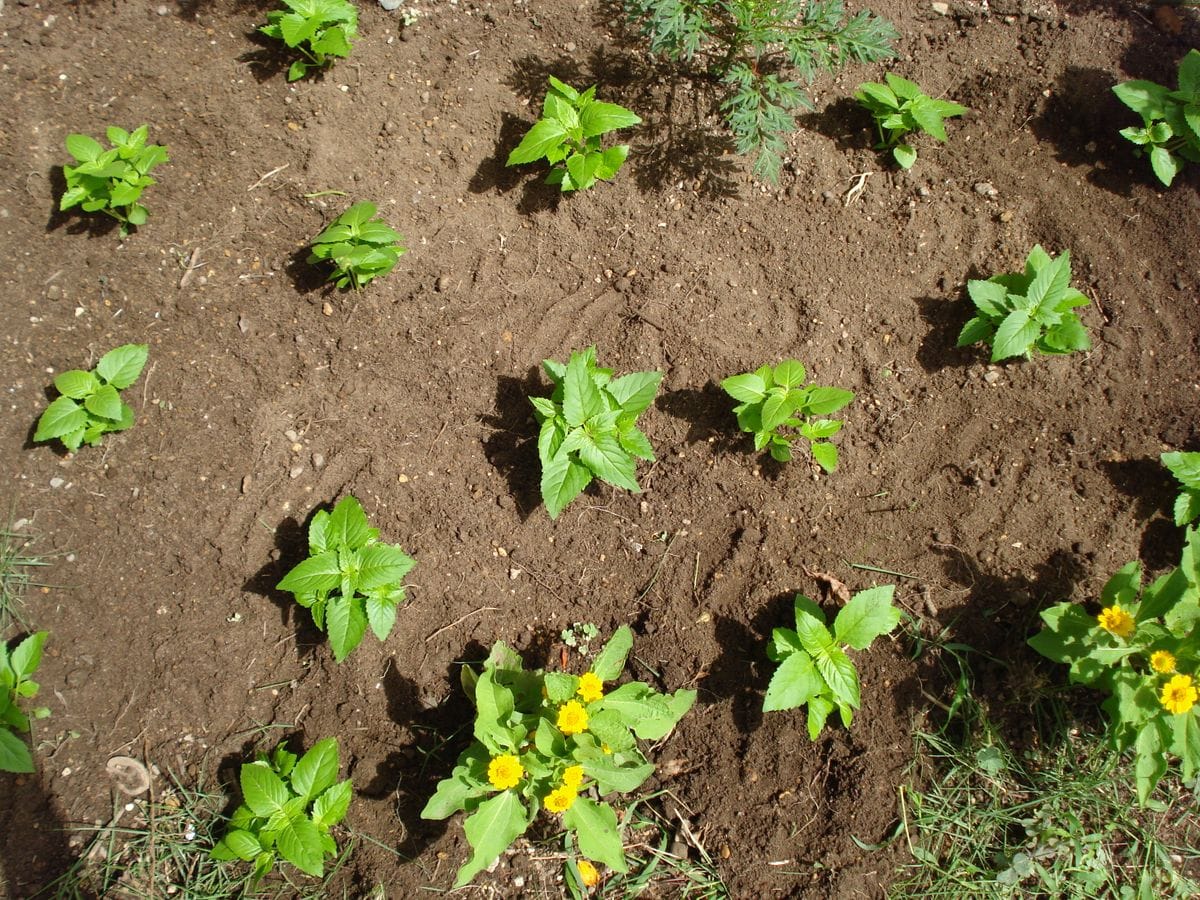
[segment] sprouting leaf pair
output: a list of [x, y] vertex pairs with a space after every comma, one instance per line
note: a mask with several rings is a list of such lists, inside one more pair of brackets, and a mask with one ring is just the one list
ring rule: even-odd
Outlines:
[[923, 93], [919, 85], [888, 72], [885, 76], [886, 83], [861, 83], [854, 97], [873, 115], [880, 139], [876, 149], [891, 149], [894, 159], [904, 169], [910, 169], [917, 159], [917, 151], [901, 139], [911, 133], [924, 132], [944, 143], [947, 139], [944, 123], [946, 118], [964, 115], [968, 111], [966, 107], [954, 102], [930, 97]]

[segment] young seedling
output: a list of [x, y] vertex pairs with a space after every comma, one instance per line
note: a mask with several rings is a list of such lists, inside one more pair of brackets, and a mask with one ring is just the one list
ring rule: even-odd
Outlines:
[[826, 439], [841, 431], [842, 421], [822, 418], [844, 407], [854, 399], [854, 393], [844, 389], [803, 384], [806, 374], [804, 366], [796, 360], [785, 360], [773, 367], [765, 365], [755, 371], [726, 378], [721, 383], [722, 390], [741, 403], [734, 408], [740, 430], [754, 435], [755, 451], [766, 449], [776, 461], [785, 462], [792, 458], [792, 444], [797, 436], [782, 429], [794, 429], [810, 443], [813, 457], [826, 472], [834, 472], [838, 463], [838, 449]]
[[848, 62], [875, 62], [895, 55], [891, 45], [899, 36], [887, 21], [863, 10], [847, 19], [842, 0], [621, 0], [627, 17], [637, 26], [651, 53], [701, 69], [698, 74], [719, 84], [722, 97], [719, 105], [735, 138], [738, 153], [755, 155], [754, 176], [776, 182], [787, 146], [785, 136], [796, 129], [795, 114], [813, 106], [803, 87], [824, 74], [835, 74]]
[[943, 143], [948, 140], [943, 120], [964, 114], [969, 110], [958, 103], [932, 98], [923, 93], [919, 85], [888, 72], [885, 76], [886, 83], [867, 82], [860, 85], [854, 96], [873, 116], [880, 140], [876, 148], [882, 150], [890, 149], [896, 162], [907, 171], [917, 160], [917, 151], [903, 140], [907, 135], [917, 132], [928, 133]]
[[599, 629], [594, 623], [581, 623], [577, 622], [562, 630], [560, 634], [562, 641], [570, 648], [577, 649], [581, 656], [587, 657], [590, 653], [591, 644], [599, 635]]
[[303, 78], [310, 68], [320, 69], [332, 64], [334, 59], [347, 57], [357, 33], [357, 9], [347, 0], [281, 0], [285, 8], [268, 13], [268, 24], [259, 28], [261, 33], [284, 42], [290, 48], [299, 50], [303, 57], [294, 61], [289, 68], [287, 78], [289, 82]]
[[1018, 356], [1031, 357], [1034, 351], [1049, 354], [1063, 354], [1091, 348], [1090, 339], [1082, 322], [1072, 309], [1089, 304], [1087, 297], [1071, 287], [1070, 253], [1066, 251], [1056, 259], [1051, 257], [1038, 244], [1029, 253], [1024, 272], [994, 276], [986, 281], [972, 280], [968, 282], [968, 292], [979, 313], [967, 322], [959, 335], [957, 346], [962, 347], [983, 341], [992, 347], [992, 362]]
[[1200, 517], [1200, 452], [1169, 452], [1161, 454], [1161, 461], [1172, 473], [1181, 484], [1182, 489], [1174, 505], [1174, 519], [1176, 525], [1185, 525]]
[[370, 527], [360, 504], [353, 496], [347, 496], [335, 506], [332, 513], [322, 509], [314, 515], [309, 528], [310, 556], [292, 569], [276, 587], [293, 593], [297, 603], [310, 610], [317, 628], [328, 633], [336, 662], [342, 662], [361, 642], [369, 626], [381, 642], [387, 638], [395, 622], [397, 606], [406, 599], [402, 579], [416, 563], [400, 547], [379, 542], [379, 530]]
[[273, 869], [279, 856], [310, 876], [323, 877], [325, 856], [337, 856], [337, 845], [329, 830], [344, 818], [353, 796], [351, 779], [338, 782], [339, 750], [336, 738], [326, 738], [318, 742], [299, 759], [281, 743], [270, 756], [259, 752], [256, 760], [240, 767], [240, 784], [244, 802], [232, 815], [228, 832], [211, 851], [211, 858], [222, 861], [238, 859], [253, 862], [251, 889]]
[[61, 396], [52, 401], [40, 418], [33, 439], [36, 443], [58, 438], [68, 450], [75, 451], [84, 443], [93, 446], [100, 444], [103, 434], [129, 429], [134, 421], [134, 413], [131, 407], [120, 398], [119, 392], [133, 384], [140, 375], [148, 356], [148, 345], [127, 344], [116, 348], [103, 355], [93, 371], [71, 370], [58, 375], [54, 383]]
[[157, 182], [148, 173], [159, 165], [169, 161], [166, 146], [147, 145], [148, 127], [143, 124], [131, 133], [113, 125], [107, 128], [107, 138], [112, 147], [106, 151], [93, 137], [81, 134], [69, 134], [64, 145], [79, 164], [62, 166], [67, 188], [59, 203], [60, 212], [79, 206], [86, 212], [103, 212], [121, 223], [121, 235], [127, 235], [131, 228], [144, 224], [148, 217], [148, 210], [138, 202], [144, 189]]
[[1142, 570], [1137, 560], [1121, 568], [1102, 589], [1099, 615], [1088, 614], [1082, 605], [1062, 602], [1041, 613], [1045, 628], [1028, 641], [1035, 650], [1053, 661], [1069, 665], [1069, 682], [1086, 685], [1109, 695], [1102, 706], [1111, 723], [1110, 738], [1118, 751], [1134, 749], [1136, 786], [1140, 802], [1146, 803], [1159, 779], [1167, 772], [1169, 756], [1180, 758], [1183, 781], [1189, 782], [1200, 773], [1200, 708], [1197, 704], [1200, 679], [1200, 533], [1195, 526], [1188, 528], [1180, 565], [1142, 589]]
[[595, 100], [596, 85], [580, 92], [550, 75], [541, 119], [534, 125], [508, 157], [507, 166], [529, 163], [545, 158], [552, 167], [546, 183], [559, 186], [562, 192], [587, 189], [601, 179], [611, 179], [625, 162], [630, 148], [626, 144], [603, 149], [601, 138], [609, 132], [639, 124], [642, 120], [635, 114], [619, 105]]
[[1161, 182], [1169, 187], [1186, 162], [1200, 162], [1200, 51], [1192, 49], [1180, 61], [1178, 73], [1178, 90], [1174, 91], [1156, 83], [1145, 80], [1133, 80], [1116, 85], [1111, 89], [1122, 102], [1142, 117], [1143, 127], [1125, 127], [1119, 133], [1137, 146], [1139, 155], [1148, 150], [1152, 169]]
[[[10, 652], [6, 643], [0, 641], [0, 771], [19, 773], [33, 773], [34, 765], [29, 749], [17, 733], [30, 733], [30, 718], [17, 706], [20, 700], [35, 697], [40, 686], [30, 678], [37, 670], [48, 633], [43, 631], [29, 635]], [[33, 717], [38, 720], [50, 714], [48, 709], [38, 708], [31, 711]]]
[[550, 398], [530, 397], [540, 429], [538, 449], [542, 467], [541, 494], [552, 519], [595, 478], [637, 493], [636, 458], [654, 461], [653, 447], [635, 424], [637, 418], [653, 401], [663, 374], [657, 371], [639, 372], [612, 379], [612, 370], [596, 366], [595, 347], [572, 352], [567, 366], [547, 359], [543, 366], [556, 387]]
[[765, 712], [792, 709], [807, 704], [807, 728], [811, 740], [816, 740], [832, 711], [836, 708], [845, 727], [850, 727], [854, 711], [860, 707], [860, 685], [856, 667], [844, 648], [866, 650], [878, 636], [891, 632], [900, 621], [901, 611], [892, 604], [895, 587], [887, 584], [857, 593], [835, 617], [832, 632], [826, 627], [826, 615], [810, 598], [797, 594], [794, 601], [796, 629], [775, 628], [767, 648], [768, 657], [779, 664], [768, 686], [763, 708]]
[[374, 279], [390, 273], [406, 250], [401, 244], [402, 236], [389, 227], [381, 218], [375, 218], [377, 207], [369, 202], [361, 202], [350, 207], [314, 239], [308, 260], [310, 264], [328, 260], [333, 262], [335, 267], [328, 280], [335, 281], [337, 288], [353, 287], [357, 291]]
[[479, 675], [467, 665], [461, 670], [464, 689], [475, 705], [474, 741], [461, 755], [450, 776], [442, 781], [420, 815], [426, 819], [444, 819], [461, 810], [469, 813], [463, 827], [474, 853], [458, 872], [454, 887], [466, 885], [528, 829], [541, 809], [558, 817], [585, 858], [622, 873], [627, 869], [617, 812], [600, 798], [613, 793], [626, 794], [637, 790], [655, 771], [640, 750], [637, 741], [661, 741], [695, 702], [695, 690], [680, 690], [664, 696], [642, 682], [631, 682], [609, 689], [604, 686], [620, 676], [633, 641], [631, 628], [622, 625], [594, 659], [591, 670], [579, 676], [562, 672], [526, 671], [519, 655], [502, 643], [495, 644]]

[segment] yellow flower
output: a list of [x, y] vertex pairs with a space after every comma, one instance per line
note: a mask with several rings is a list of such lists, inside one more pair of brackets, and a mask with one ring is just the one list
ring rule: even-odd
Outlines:
[[576, 792], [564, 784], [550, 792], [544, 799], [544, 805], [547, 811], [554, 813], [562, 813], [569, 809], [573, 804], [576, 798]]
[[558, 712], [556, 725], [564, 735], [574, 735], [587, 730], [588, 724], [588, 715], [586, 710], [578, 701], [572, 700], [561, 706]]
[[588, 888], [595, 887], [598, 883], [600, 878], [600, 874], [595, 865], [587, 860], [579, 860], [577, 866], [581, 880], [584, 886]]
[[562, 781], [564, 786], [576, 791], [580, 788], [584, 777], [583, 767], [580, 765], [571, 765], [564, 770]]
[[593, 672], [586, 672], [580, 677], [577, 692], [578, 696], [586, 703], [590, 703], [599, 700], [604, 696], [602, 680]]
[[524, 769], [517, 757], [510, 754], [504, 754], [491, 759], [488, 768], [488, 780], [496, 790], [505, 790], [515, 786], [524, 775]]
[[610, 746], [606, 743], [602, 743], [601, 749], [603, 753], [610, 756], [613, 752]]
[[1121, 638], [1127, 638], [1134, 633], [1135, 625], [1133, 618], [1117, 604], [1104, 608], [1097, 618], [1099, 626], [1103, 629]]
[[1175, 671], [1176, 661], [1175, 657], [1169, 651], [1159, 650], [1152, 653], [1149, 660], [1151, 668], [1156, 672], [1162, 674], [1170, 674]]
[[1180, 714], [1188, 712], [1196, 703], [1198, 696], [1197, 690], [1190, 675], [1174, 675], [1162, 689], [1160, 700], [1163, 707], [1173, 714]]

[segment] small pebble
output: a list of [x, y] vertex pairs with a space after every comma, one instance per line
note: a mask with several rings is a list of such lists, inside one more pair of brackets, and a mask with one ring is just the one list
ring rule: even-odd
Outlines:
[[294, 444], [299, 441], [299, 434], [293, 429], [289, 429], [284, 432], [284, 436], [289, 442]]
[[994, 384], [1001, 378], [1000, 372], [993, 370], [984, 373], [983, 380], [989, 384]]
[[332, 316], [333, 312], [333, 308], [332, 304], [327, 301], [323, 303], [322, 307], [322, 311], [323, 315], [328, 316]]
[[60, 487], [64, 484], [64, 479], [56, 476], [50, 479], [49, 484], [51, 488], [56, 489]]
[[979, 182], [973, 185], [975, 192], [985, 197], [992, 198], [998, 195], [998, 191], [990, 182]]
[[444, 293], [450, 288], [450, 277], [445, 274], [438, 276], [435, 285], [435, 290], [439, 293]]
[[171, 11], [169, 7], [165, 5], [159, 5], [156, 9], [157, 15], [161, 16], [165, 16], [169, 15]]
[[314, 469], [321, 470], [325, 465], [325, 457], [320, 453], [314, 453], [312, 456], [312, 464]]
[[291, 468], [289, 472], [289, 477], [294, 479], [300, 476], [304, 472], [303, 466], [296, 466]]
[[944, 2], [931, 2], [931, 8], [934, 13], [943, 16], [947, 16], [949, 13], [949, 4]]

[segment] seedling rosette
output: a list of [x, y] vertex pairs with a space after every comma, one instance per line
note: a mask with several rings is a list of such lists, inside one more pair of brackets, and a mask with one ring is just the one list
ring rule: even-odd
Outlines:
[[1200, 162], [1200, 51], [1192, 49], [1180, 61], [1178, 73], [1178, 90], [1172, 91], [1167, 87], [1145, 80], [1133, 80], [1116, 85], [1111, 89], [1123, 103], [1142, 117], [1144, 126], [1122, 128], [1120, 134], [1137, 146], [1137, 153], [1148, 152], [1153, 172], [1163, 184], [1169, 187], [1186, 162]]
[[[17, 733], [30, 733], [30, 717], [18, 707], [19, 700], [35, 697], [40, 687], [31, 677], [40, 665], [42, 650], [49, 633], [43, 631], [29, 635], [10, 651], [6, 643], [0, 641], [0, 771], [19, 773], [33, 773], [34, 765], [30, 750]], [[49, 709], [37, 708], [31, 711], [32, 718], [39, 719], [49, 715]]]
[[541, 810], [558, 817], [582, 857], [621, 873], [627, 870], [617, 813], [604, 797], [636, 791], [655, 770], [638, 747], [638, 740], [659, 741], [670, 732], [695, 701], [696, 691], [682, 690], [664, 696], [640, 681], [605, 687], [619, 678], [632, 645], [632, 630], [622, 625], [595, 658], [591, 670], [580, 676], [560, 672], [526, 671], [520, 656], [501, 642], [494, 646], [479, 674], [467, 665], [462, 668], [462, 685], [475, 704], [474, 741], [460, 756], [450, 776], [442, 781], [421, 814], [424, 819], [444, 819], [462, 810], [468, 814], [463, 827], [474, 853], [456, 874], [455, 887], [466, 885], [523, 834]]
[[289, 82], [303, 78], [310, 68], [323, 68], [331, 64], [335, 58], [347, 57], [357, 33], [357, 9], [347, 0], [281, 0], [286, 8], [267, 13], [268, 24], [258, 29], [263, 34], [282, 41], [290, 48], [299, 50], [304, 58], [293, 61], [286, 77]]
[[75, 451], [84, 443], [93, 446], [100, 444], [103, 434], [125, 430], [133, 425], [135, 416], [131, 407], [120, 398], [120, 391], [132, 385], [140, 375], [148, 358], [148, 344], [128, 344], [116, 348], [104, 354], [93, 371], [69, 370], [56, 376], [54, 383], [61, 396], [52, 401], [40, 418], [33, 439], [37, 442], [59, 439], [68, 450]]
[[341, 290], [350, 287], [359, 290], [376, 278], [390, 273], [406, 250], [401, 244], [402, 236], [376, 216], [377, 207], [369, 202], [361, 202], [350, 207], [314, 239], [308, 259], [309, 264], [325, 261], [334, 262], [334, 270], [329, 277]]
[[138, 202], [144, 189], [157, 182], [148, 173], [159, 165], [169, 161], [166, 146], [147, 145], [148, 125], [143, 124], [130, 133], [114, 125], [107, 128], [106, 136], [112, 147], [106, 151], [100, 143], [88, 135], [70, 134], [66, 139], [66, 148], [79, 164], [62, 166], [67, 188], [60, 200], [59, 208], [62, 212], [77, 206], [88, 212], [102, 212], [121, 222], [121, 235], [128, 234], [130, 227], [144, 225], [148, 217], [148, 210]]
[[854, 96], [873, 116], [880, 138], [876, 148], [882, 150], [892, 149], [893, 159], [904, 169], [910, 169], [917, 159], [917, 151], [901, 139], [911, 133], [924, 132], [943, 142], [948, 140], [943, 120], [964, 114], [969, 110], [960, 104], [931, 97], [923, 93], [919, 85], [888, 72], [885, 76], [886, 83], [867, 82], [860, 85]]
[[336, 662], [342, 662], [361, 642], [369, 626], [381, 642], [387, 638], [395, 622], [397, 609], [406, 597], [402, 580], [416, 563], [400, 547], [380, 542], [378, 529], [369, 527], [367, 518], [356, 498], [349, 496], [338, 503], [332, 511], [320, 510], [314, 515], [309, 528], [310, 556], [292, 569], [276, 587], [293, 593], [298, 604], [310, 610], [317, 628], [328, 633]]
[[1136, 560], [1121, 568], [1102, 588], [1099, 614], [1090, 613], [1081, 605], [1064, 601], [1042, 612], [1044, 628], [1029, 640], [1030, 646], [1049, 659], [1069, 666], [1069, 681], [1109, 694], [1102, 706], [1110, 722], [1109, 740], [1116, 749], [1135, 751], [1135, 781], [1140, 804], [1146, 804], [1173, 756], [1179, 759], [1182, 778], [1187, 783], [1200, 774], [1200, 627], [1200, 533], [1195, 526], [1188, 528], [1180, 565], [1143, 588], [1142, 569]]

